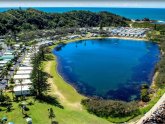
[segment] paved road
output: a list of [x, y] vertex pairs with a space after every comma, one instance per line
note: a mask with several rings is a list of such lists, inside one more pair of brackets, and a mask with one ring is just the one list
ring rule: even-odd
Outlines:
[[150, 117], [153, 113], [154, 112], [158, 109], [160, 105], [164, 103], [165, 99], [165, 92], [163, 95], [159, 100], [150, 110], [151, 111], [149, 111], [135, 124], [143, 124], [143, 120], [145, 120]]

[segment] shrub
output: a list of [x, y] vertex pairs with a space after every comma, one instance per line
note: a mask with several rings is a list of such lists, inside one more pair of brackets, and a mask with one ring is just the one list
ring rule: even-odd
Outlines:
[[11, 84], [14, 84], [15, 83], [13, 78], [11, 78], [10, 81]]
[[33, 105], [33, 102], [31, 101], [27, 104], [29, 105]]
[[149, 86], [146, 84], [142, 84], [141, 89], [141, 100], [144, 102], [148, 102], [150, 99], [149, 94], [148, 90], [149, 92]]
[[138, 106], [136, 102], [129, 102], [119, 101], [111, 100], [95, 99], [84, 99], [83, 101], [82, 99], [82, 104], [87, 108], [88, 112], [89, 112], [101, 117], [124, 117], [132, 115], [136, 115], [139, 114], [139, 110]]

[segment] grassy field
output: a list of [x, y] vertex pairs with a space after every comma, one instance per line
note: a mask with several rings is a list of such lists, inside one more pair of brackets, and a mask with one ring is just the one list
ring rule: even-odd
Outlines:
[[[28, 99], [27, 101], [31, 101], [31, 99], [34, 103], [34, 105], [28, 105], [28, 108], [31, 109], [27, 112], [30, 117], [32, 117], [33, 121], [34, 124], [50, 124], [50, 120], [48, 117], [48, 108], [52, 107], [56, 116], [55, 120], [59, 122], [59, 124], [110, 124], [106, 120], [99, 118], [93, 115], [89, 114], [85, 111], [75, 110], [76, 109], [65, 107], [67, 108], [62, 109], [52, 105], [45, 103], [44, 103], [37, 101], [34, 102], [33, 99], [29, 98]], [[1, 111], [0, 113], [0, 117], [6, 116], [8, 119], [8, 121], [11, 121], [15, 123], [16, 124], [27, 124], [25, 119], [22, 113], [20, 108], [18, 107], [18, 103], [13, 102], [13, 110], [10, 112]]]

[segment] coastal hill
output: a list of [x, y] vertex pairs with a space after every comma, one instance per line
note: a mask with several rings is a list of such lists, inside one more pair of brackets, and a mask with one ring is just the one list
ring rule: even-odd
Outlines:
[[27, 30], [46, 29], [51, 29], [61, 27], [67, 28], [70, 27], [90, 27], [109, 26], [127, 26], [129, 25], [125, 22], [129, 20], [129, 19], [113, 14], [109, 12], [98, 12], [98, 13], [87, 11], [72, 11], [64, 13], [48, 13], [37, 10], [30, 8], [25, 10], [21, 9], [12, 10], [12, 9], [5, 12], [0, 13], [0, 35], [3, 35], [11, 31], [16, 33], [21, 31], [23, 30]]

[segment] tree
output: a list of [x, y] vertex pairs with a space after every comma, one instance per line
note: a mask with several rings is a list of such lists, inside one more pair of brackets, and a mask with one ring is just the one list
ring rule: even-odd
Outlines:
[[15, 82], [13, 78], [10, 78], [10, 83], [12, 84], [16, 83]]
[[100, 25], [100, 30], [104, 29], [103, 28], [103, 24], [101, 20]]
[[[130, 20], [123, 17], [113, 14], [109, 12], [99, 12], [99, 13], [87, 11], [74, 11], [58, 14], [60, 13], [47, 13], [33, 9], [27, 9], [25, 10], [11, 10], [1, 13], [0, 14], [0, 34], [5, 34], [10, 33], [10, 35], [13, 39], [18, 40], [15, 38], [19, 37], [19, 40], [23, 41], [22, 40], [23, 37], [24, 41], [28, 41], [32, 38], [35, 38], [30, 36], [31, 32], [32, 31], [43, 29], [67, 28], [92, 27], [99, 27], [101, 20], [105, 27], [106, 26], [127, 26], [129, 25], [125, 22]], [[29, 36], [24, 33], [26, 35], [24, 36], [17, 36], [20, 31], [24, 32], [28, 31]], [[63, 34], [67, 32], [59, 31]], [[76, 31], [72, 29], [68, 31]]]
[[9, 96], [4, 94], [2, 90], [0, 92], [0, 104], [9, 105], [10, 100], [11, 100]]
[[3, 50], [2, 44], [0, 44], [0, 51]]
[[12, 62], [9, 62], [6, 64], [6, 68], [8, 72], [12, 66]]
[[51, 124], [52, 124], [53, 120], [54, 117], [55, 119], [55, 115], [52, 108], [50, 108], [49, 110], [48, 108], [49, 115], [48, 116], [51, 120]]
[[45, 58], [45, 53], [44, 46], [42, 46], [38, 49], [40, 50], [40, 55], [42, 60], [46, 59]]
[[33, 87], [32, 90], [33, 94], [35, 94], [37, 98], [41, 98], [42, 99], [43, 94], [48, 90], [49, 86], [48, 82], [47, 84], [48, 74], [43, 71], [42, 64], [41, 64], [43, 59], [42, 54], [43, 53], [39, 51], [39, 52], [35, 54], [35, 56], [32, 61], [33, 67], [33, 69], [31, 75], [32, 83]]
[[7, 38], [5, 41], [5, 44], [10, 48], [12, 48], [15, 41], [11, 38]]
[[154, 26], [154, 30], [156, 30], [157, 29], [157, 25], [155, 24]]
[[4, 67], [1, 73], [1, 77], [6, 79], [7, 81], [8, 79], [8, 70], [5, 66], [5, 69]]
[[10, 112], [13, 106], [12, 105], [8, 105], [7, 108], [6, 112]]
[[149, 88], [147, 84], [142, 84], [141, 89], [141, 100], [144, 102], [148, 102], [150, 99], [148, 91]]
[[23, 100], [23, 96], [22, 89], [22, 81], [24, 80], [20, 79], [18, 80], [21, 87], [21, 100]]

